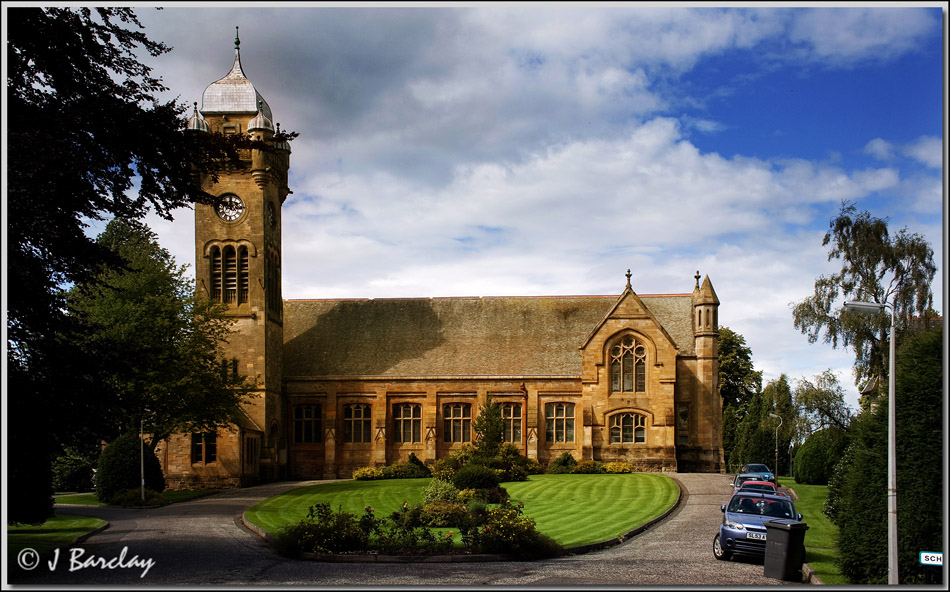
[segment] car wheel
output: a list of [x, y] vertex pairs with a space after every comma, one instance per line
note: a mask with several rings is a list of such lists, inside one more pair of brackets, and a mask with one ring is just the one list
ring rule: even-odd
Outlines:
[[729, 551], [725, 550], [722, 546], [719, 535], [717, 534], [714, 539], [713, 547], [714, 555], [717, 560], [729, 560], [733, 554]]

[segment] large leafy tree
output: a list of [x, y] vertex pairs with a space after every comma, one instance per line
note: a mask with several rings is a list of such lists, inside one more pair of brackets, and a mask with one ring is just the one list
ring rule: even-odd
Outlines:
[[812, 344], [820, 338], [834, 346], [852, 347], [855, 354], [855, 378], [859, 383], [873, 376], [886, 376], [890, 317], [884, 313], [871, 320], [859, 313], [844, 311], [841, 305], [845, 300], [861, 300], [894, 306], [897, 326], [895, 337], [899, 343], [914, 316], [925, 316], [931, 312], [932, 300], [931, 285], [936, 269], [933, 259], [933, 250], [924, 238], [903, 229], [892, 235], [889, 231], [887, 220], [872, 217], [868, 212], [858, 212], [853, 205], [845, 202], [837, 216], [831, 220], [829, 230], [824, 236], [823, 245], [829, 246], [828, 260], [840, 260], [840, 272], [818, 278], [815, 283], [815, 293], [793, 307], [794, 326], [807, 336]]
[[720, 327], [718, 355], [720, 392], [723, 402], [723, 446], [726, 466], [731, 467], [734, 463], [732, 458], [737, 444], [738, 427], [746, 414], [748, 404], [761, 389], [762, 373], [754, 369], [751, 349], [747, 346], [743, 336], [726, 327]]
[[[942, 413], [943, 401], [943, 331], [937, 327], [909, 336], [897, 353], [896, 393], [897, 413], [897, 488], [899, 579], [901, 584], [942, 584], [943, 573], [940, 568], [919, 565], [919, 552], [943, 547], [943, 455], [945, 448]], [[840, 565], [844, 574], [855, 584], [885, 583], [887, 576], [887, 500], [887, 439], [888, 407], [883, 402], [875, 408], [863, 411], [853, 423], [851, 443], [829, 481], [829, 495], [824, 512], [839, 526]]]
[[109, 398], [108, 423], [100, 434], [105, 437], [137, 430], [143, 420], [153, 449], [157, 443], [176, 431], [205, 431], [226, 425], [237, 418], [241, 402], [251, 388], [231, 362], [222, 359], [220, 348], [230, 332], [230, 322], [224, 315], [225, 305], [197, 296], [185, 266], [177, 266], [170, 254], [158, 244], [155, 235], [143, 224], [118, 218], [111, 221], [96, 242], [120, 256], [125, 265], [120, 269], [106, 267], [90, 281], [74, 286], [67, 299], [70, 312], [80, 318], [88, 329], [79, 337], [83, 349], [94, 352], [101, 361], [95, 382], [103, 391], [101, 398]]
[[156, 57], [170, 49], [146, 37], [133, 11], [127, 8], [43, 8], [11, 7], [6, 11], [7, 51], [7, 241], [8, 402], [7, 427], [9, 454], [9, 522], [40, 523], [52, 513], [49, 478], [51, 453], [66, 439], [81, 431], [95, 431], [101, 407], [96, 390], [79, 391], [89, 376], [95, 374], [96, 357], [75, 346], [75, 334], [83, 330], [66, 312], [64, 286], [87, 282], [106, 265], [120, 265], [114, 253], [85, 234], [88, 220], [139, 219], [150, 209], [170, 219], [172, 210], [194, 201], [213, 202], [215, 198], [200, 191], [194, 181], [195, 172], [215, 172], [226, 162], [239, 165], [237, 148], [249, 145], [246, 136], [225, 137], [218, 134], [187, 135], [182, 107], [155, 98], [165, 87], [137, 57], [138, 51]]
[[[771, 381], [759, 392], [752, 396], [746, 406], [746, 412], [737, 429], [736, 444], [733, 454], [730, 468], [734, 469], [745, 463], [764, 463], [770, 466], [776, 474], [788, 474], [788, 450], [794, 428], [790, 427], [796, 415], [787, 376], [783, 374], [777, 379]], [[775, 467], [776, 441], [776, 429], [780, 422], [768, 414], [773, 413], [782, 417], [781, 426], [778, 430], [778, 465]]]
[[851, 411], [844, 399], [844, 391], [836, 376], [831, 370], [827, 370], [809, 380], [804, 378], [798, 381], [794, 394], [794, 399], [800, 415], [800, 431], [804, 436], [819, 430], [832, 427], [845, 432], [849, 428], [852, 417]]

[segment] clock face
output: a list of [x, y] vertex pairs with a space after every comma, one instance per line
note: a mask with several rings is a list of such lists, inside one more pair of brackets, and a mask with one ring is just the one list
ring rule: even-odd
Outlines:
[[234, 221], [241, 217], [245, 210], [245, 206], [242, 200], [237, 196], [233, 194], [227, 194], [222, 196], [216, 208], [216, 212], [221, 219], [229, 222]]
[[272, 202], [268, 202], [267, 209], [267, 215], [268, 223], [271, 229], [276, 228], [277, 222], [276, 214], [274, 206]]

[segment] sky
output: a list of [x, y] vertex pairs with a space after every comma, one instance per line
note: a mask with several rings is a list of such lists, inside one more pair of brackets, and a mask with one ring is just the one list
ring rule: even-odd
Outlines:
[[[829, 369], [837, 373], [849, 403], [856, 407], [852, 352], [809, 340], [793, 326], [791, 306], [814, 293], [815, 278], [837, 272], [841, 262], [829, 261], [821, 240], [844, 201], [928, 240], [935, 252], [934, 307], [944, 313], [944, 41], [942, 4], [829, 6], [616, 4], [375, 5], [267, 4], [138, 7], [147, 35], [174, 47], [171, 53], [146, 61], [170, 90], [163, 96], [191, 105], [209, 84], [227, 74], [233, 64], [235, 25], [240, 27], [242, 67], [283, 128], [301, 134], [292, 144], [289, 197], [283, 207], [283, 294], [286, 299], [562, 295], [619, 295], [631, 269], [633, 290], [640, 294], [692, 293], [695, 273], [709, 276], [721, 302], [719, 322], [743, 336], [766, 383], [785, 373], [793, 384]], [[194, 263], [193, 213], [180, 210], [172, 224], [151, 216], [149, 223], [179, 263]]]

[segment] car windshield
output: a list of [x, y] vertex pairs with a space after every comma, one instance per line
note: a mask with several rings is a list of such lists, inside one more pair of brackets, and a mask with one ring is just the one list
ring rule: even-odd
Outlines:
[[747, 472], [769, 472], [768, 467], [763, 464], [748, 464], [747, 467]]
[[733, 513], [747, 514], [767, 516], [779, 518], [793, 518], [793, 508], [790, 502], [781, 500], [774, 500], [757, 497], [750, 497], [737, 495], [732, 498], [728, 506], [727, 511]]
[[750, 490], [765, 491], [774, 492], [775, 488], [769, 485], [756, 483], [744, 483], [740, 489], [746, 490]]

